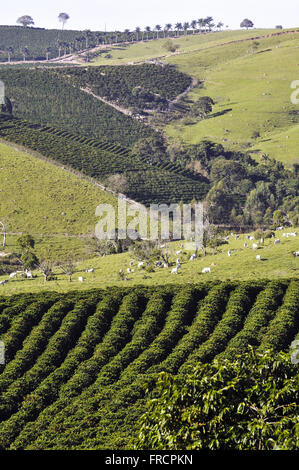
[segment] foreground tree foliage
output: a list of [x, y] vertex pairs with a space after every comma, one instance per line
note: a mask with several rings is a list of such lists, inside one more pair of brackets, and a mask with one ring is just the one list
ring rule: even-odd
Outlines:
[[211, 364], [199, 364], [186, 376], [176, 376], [166, 373], [160, 373], [152, 398], [147, 405], [147, 410], [140, 419], [140, 432], [135, 448], [140, 449], [168, 450], [203, 449], [272, 450], [299, 449], [299, 419], [298, 414], [299, 392], [299, 382], [298, 365], [293, 365], [288, 354], [282, 352], [278, 354], [267, 351], [262, 354], [251, 349], [244, 355], [238, 356], [233, 360], [220, 361], [216, 359]]

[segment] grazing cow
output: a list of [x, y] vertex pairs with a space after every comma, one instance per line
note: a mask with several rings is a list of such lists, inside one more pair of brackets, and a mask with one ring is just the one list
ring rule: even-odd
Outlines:
[[129, 268], [127, 268], [127, 274], [130, 274], [131, 273], [131, 269]]
[[235, 237], [236, 241], [237, 240], [239, 239], [239, 235], [237, 234]]
[[9, 280], [3, 280], [5, 281], [0, 281], [0, 285], [4, 285], [9, 282], [7, 281]]
[[12, 272], [14, 273], [11, 273], [9, 277], [12, 278], [17, 277], [17, 273], [16, 272]]
[[231, 251], [229, 249], [227, 253], [230, 258], [231, 255]]
[[182, 253], [182, 250], [179, 250], [174, 254], [179, 255]]
[[244, 246], [244, 248], [248, 248], [248, 245], [245, 241]]
[[256, 258], [256, 260], [261, 261], [261, 255], [257, 255]]
[[123, 274], [123, 269], [120, 269], [119, 274]]
[[80, 282], [84, 282], [84, 278], [82, 277], [78, 277], [78, 281]]
[[196, 254], [192, 254], [190, 258], [190, 261], [194, 261], [196, 258]]
[[252, 247], [253, 249], [257, 249], [258, 248], [258, 244], [253, 244]]
[[280, 243], [280, 239], [276, 239], [274, 242], [274, 245], [276, 245]]
[[251, 236], [250, 235], [249, 240], [253, 241], [255, 239], [253, 238], [255, 237]]
[[211, 272], [211, 268], [209, 267], [205, 268], [203, 268], [202, 271], [202, 273], [210, 273]]
[[299, 251], [295, 251], [297, 252], [293, 252], [293, 256], [295, 257], [299, 257]]
[[26, 271], [26, 274], [27, 278], [33, 278], [32, 272], [28, 271]]
[[134, 261], [130, 261], [130, 266], [131, 268], [134, 264]]
[[179, 267], [177, 265], [177, 267], [172, 269], [171, 274], [178, 274]]
[[94, 273], [94, 268], [90, 268], [92, 269], [88, 269], [87, 268], [86, 273]]
[[145, 266], [145, 263], [143, 262], [139, 262], [138, 264], [138, 268], [141, 268]]

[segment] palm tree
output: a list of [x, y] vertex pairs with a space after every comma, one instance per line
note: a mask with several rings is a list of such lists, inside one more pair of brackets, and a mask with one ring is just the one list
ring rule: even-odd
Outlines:
[[90, 39], [92, 34], [90, 30], [85, 30], [84, 32], [85, 44], [87, 50], [89, 46], [89, 39]]
[[47, 62], [49, 59], [49, 54], [51, 53], [52, 49], [51, 47], [47, 47], [45, 51], [46, 57]]
[[186, 36], [188, 32], [188, 30], [190, 27], [190, 26], [189, 22], [185, 22], [183, 25], [183, 28], [184, 30]]
[[197, 22], [199, 26], [200, 32], [202, 32], [202, 29], [205, 25], [205, 20], [203, 18], [199, 18]]
[[8, 47], [6, 51], [8, 56], [8, 62], [12, 61], [11, 60], [11, 56], [14, 52], [14, 48], [12, 47]]
[[20, 51], [23, 56], [23, 61], [26, 61], [26, 57], [29, 53], [29, 51], [28, 47], [22, 47]]
[[172, 28], [172, 24], [169, 23], [165, 25], [164, 31], [167, 31], [169, 33], [170, 32]]
[[139, 35], [141, 31], [141, 28], [140, 27], [136, 27], [135, 30], [137, 37], [137, 41], [139, 41]]
[[162, 29], [160, 25], [156, 25], [155, 28], [155, 29], [157, 33], [157, 40], [159, 37], [159, 33], [161, 30]]
[[182, 23], [176, 23], [175, 28], [177, 31], [177, 37], [179, 36], [179, 32], [183, 29]]
[[224, 25], [224, 23], [220, 22], [217, 24], [217, 28], [221, 30]]
[[119, 35], [122, 33], [119, 31], [115, 31], [115, 42], [118, 43], [119, 39]]
[[196, 28], [197, 30], [197, 22], [196, 20], [192, 20], [191, 23], [191, 28], [193, 29], [193, 33], [194, 35]]
[[147, 27], [146, 25], [145, 30], [147, 33], [147, 40], [149, 40], [149, 34], [151, 31], [151, 29], [148, 25]]
[[96, 31], [95, 36], [97, 40], [97, 45], [99, 46], [102, 41], [102, 33], [98, 32], [97, 33]]
[[207, 27], [208, 25], [209, 30], [211, 30], [214, 25], [212, 25], [213, 19], [213, 17], [209, 16], [205, 18], [205, 23]]
[[128, 42], [129, 40], [130, 31], [129, 29], [125, 29], [124, 32], [124, 38], [125, 42]]
[[61, 50], [63, 46], [63, 42], [59, 40], [57, 42], [58, 54], [59, 54], [58, 56], [60, 59], [61, 55]]

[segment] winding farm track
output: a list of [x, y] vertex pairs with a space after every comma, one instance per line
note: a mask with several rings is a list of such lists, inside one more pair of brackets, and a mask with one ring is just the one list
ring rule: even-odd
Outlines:
[[[151, 39], [147, 41], [129, 42], [100, 45], [93, 48], [81, 51], [79, 54], [69, 54], [65, 56], [53, 58], [49, 60], [35, 61], [25, 61], [25, 63], [42, 64], [56, 63], [63, 64], [67, 66], [78, 65], [87, 65], [84, 60], [80, 59], [81, 54], [84, 58], [84, 54], [92, 52], [97, 52], [104, 49], [110, 49], [114, 47], [134, 45], [138, 43], [155, 41], [158, 39]], [[263, 39], [290, 34], [299, 34], [299, 29], [292, 29], [294, 30], [283, 31], [261, 35], [258, 35], [247, 38], [229, 41], [205, 47], [200, 47], [191, 51], [177, 51], [173, 53], [156, 57], [152, 60], [161, 60], [178, 55], [187, 54], [191, 52], [202, 51], [217, 47], [220, 47], [236, 43], [248, 42], [254, 40]], [[16, 65], [24, 63], [24, 61], [13, 61], [9, 62], [3, 62], [0, 64]], [[134, 64], [144, 63], [145, 60], [134, 62]], [[177, 40], [179, 38], [176, 37], [172, 38], [164, 38], [167, 39]], [[217, 34], [217, 32], [209, 34]]]

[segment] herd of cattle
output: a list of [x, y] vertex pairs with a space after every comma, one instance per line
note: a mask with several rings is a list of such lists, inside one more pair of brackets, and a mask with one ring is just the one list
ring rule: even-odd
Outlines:
[[[0, 285], [5, 285], [11, 280], [18, 277], [33, 279], [32, 271], [26, 270], [24, 271], [17, 271], [10, 274], [8, 279], [0, 281]], [[175, 267], [171, 269], [171, 274], [178, 274], [182, 266], [181, 263], [180, 258], [177, 258]], [[169, 263], [163, 262], [160, 259], [155, 262], [155, 268], [169, 268]], [[252, 243], [252, 249], [255, 250], [264, 245], [264, 238], [261, 238], [259, 242]], [[244, 248], [250, 248], [248, 242], [256, 240], [254, 236], [246, 235], [247, 242], [244, 242]], [[127, 275], [134, 273], [134, 261], [130, 261], [130, 266], [126, 270]], [[297, 236], [297, 232], [288, 232], [282, 234], [282, 237], [288, 238]], [[144, 269], [147, 265], [146, 261], [140, 261], [137, 264], [138, 271]], [[238, 241], [240, 235], [231, 233], [231, 235], [224, 238], [224, 241], [228, 241], [231, 237]], [[199, 255], [195, 252], [190, 256], [189, 261], [192, 262], [196, 260]], [[185, 245], [181, 244], [181, 249], [175, 252], [176, 257], [182, 255], [184, 246]], [[211, 273], [211, 267], [206, 267], [201, 270], [202, 274]], [[282, 239], [278, 238], [273, 240], [274, 245], [279, 245]], [[125, 274], [123, 269], [120, 269], [119, 273], [126, 281], [128, 278], [124, 276]], [[86, 269], [86, 273], [94, 273], [94, 268]], [[78, 282], [84, 282], [85, 278], [82, 276], [78, 277]], [[294, 257], [299, 257], [299, 251], [292, 252]], [[256, 255], [256, 261], [262, 261], [261, 255]], [[232, 250], [228, 250], [227, 253], [228, 257], [232, 257]], [[161, 250], [166, 247], [166, 245], [160, 245]], [[171, 253], [165, 250], [165, 254], [169, 254]], [[278, 230], [283, 229], [280, 226]]]

